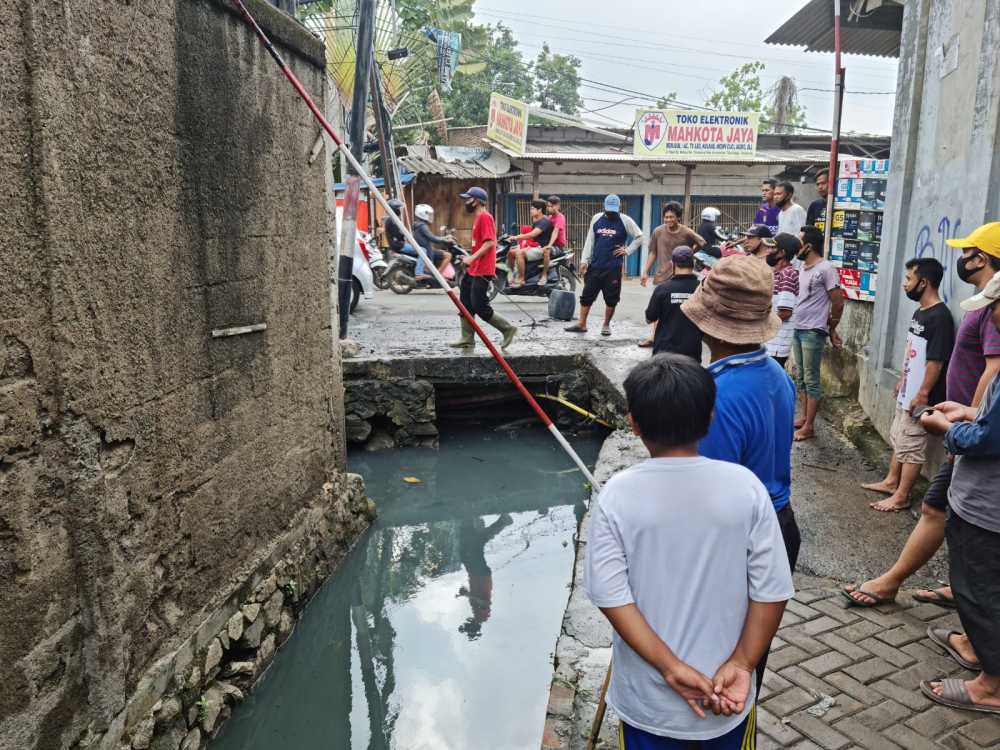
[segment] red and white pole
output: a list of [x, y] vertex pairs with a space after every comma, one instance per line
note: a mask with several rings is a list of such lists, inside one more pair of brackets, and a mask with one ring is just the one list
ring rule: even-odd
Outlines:
[[340, 149], [342, 154], [385, 212], [397, 225], [405, 238], [418, 253], [440, 286], [447, 290], [447, 294], [462, 316], [467, 320], [518, 391], [532, 408], [556, 440], [582, 472], [595, 490], [600, 490], [599, 485], [587, 466], [548, 416], [468, 310], [461, 302], [455, 290], [447, 282], [402, 220], [389, 205], [388, 201], [376, 187], [371, 177], [353, 154], [344, 147], [343, 141], [336, 133], [319, 108], [277, 51], [270, 40], [240, 0], [231, 0], [233, 5], [253, 30], [294, 88], [309, 108], [321, 126]]
[[842, 105], [844, 94], [845, 71], [841, 63], [841, 0], [833, 0], [834, 10], [835, 83], [835, 97], [828, 180], [829, 189], [826, 204], [826, 218], [824, 230], [824, 240], [825, 256], [829, 257], [833, 216], [833, 209], [837, 183], [839, 162], [838, 158], [842, 113]]

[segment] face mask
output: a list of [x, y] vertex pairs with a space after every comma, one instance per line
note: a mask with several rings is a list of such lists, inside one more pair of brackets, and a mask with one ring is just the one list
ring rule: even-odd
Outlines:
[[918, 285], [910, 290], [905, 290], [906, 295], [910, 300], [915, 302], [919, 302], [926, 288], [926, 284], [922, 285]]
[[782, 257], [777, 253], [771, 253], [766, 256], [766, 261], [769, 266], [774, 267], [778, 264]]
[[804, 248], [798, 252], [796, 256], [798, 260], [804, 261], [808, 256], [811, 248]]
[[977, 273], [979, 269], [975, 269], [969, 270], [968, 265], [969, 261], [973, 260], [976, 256], [967, 257], [969, 258], [964, 257], [957, 259], [957, 274], [962, 281], [966, 283], [972, 283], [971, 278]]
[[477, 205], [474, 201], [464, 203], [464, 207], [465, 211], [470, 214], [475, 212]]

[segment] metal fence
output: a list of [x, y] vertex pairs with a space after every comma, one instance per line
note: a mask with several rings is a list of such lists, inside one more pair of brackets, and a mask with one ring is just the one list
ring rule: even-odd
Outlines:
[[703, 209], [711, 206], [720, 210], [722, 214], [718, 225], [727, 231], [731, 231], [745, 228], [752, 224], [760, 203], [759, 198], [734, 198], [730, 200], [722, 200], [693, 196], [691, 216], [688, 223], [696, 231], [700, 223], [700, 217]]

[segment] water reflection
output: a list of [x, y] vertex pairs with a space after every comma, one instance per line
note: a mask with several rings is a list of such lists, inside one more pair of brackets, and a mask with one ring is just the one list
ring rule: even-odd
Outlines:
[[[551, 655], [562, 616], [573, 565], [571, 538], [583, 509], [584, 483], [545, 431], [526, 430], [514, 433], [446, 434], [438, 451], [418, 449], [351, 456], [351, 469], [362, 474], [381, 511], [375, 526], [311, 603], [297, 629], [247, 703], [237, 709], [212, 748], [251, 750], [326, 748], [362, 750], [414, 750], [475, 747], [517, 750], [538, 745], [551, 668]], [[595, 461], [600, 435], [573, 440], [586, 461]], [[422, 485], [405, 485], [400, 477], [419, 476]]]

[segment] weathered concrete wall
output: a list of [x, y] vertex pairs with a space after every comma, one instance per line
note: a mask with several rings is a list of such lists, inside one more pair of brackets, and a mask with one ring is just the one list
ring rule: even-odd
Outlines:
[[1000, 61], [996, 52], [1000, 43], [1000, 0], [916, 0], [905, 5], [893, 138], [893, 158], [887, 194], [880, 261], [880, 286], [875, 306], [871, 341], [867, 356], [861, 360], [861, 402], [880, 432], [887, 436], [892, 416], [892, 389], [899, 372], [908, 324], [915, 306], [900, 291], [905, 261], [913, 257], [936, 257], [948, 271], [941, 291], [957, 322], [962, 314], [958, 303], [972, 293], [972, 288], [960, 281], [954, 270], [957, 255], [943, 240], [964, 235], [982, 223], [1000, 218]]
[[[0, 441], [0, 747], [48, 749], [89, 746], [111, 725], [120, 730], [123, 710], [152, 666], [189, 638], [285, 541], [308, 537], [310, 520], [332, 504], [321, 487], [344, 468], [339, 357], [331, 344], [324, 164], [306, 161], [317, 131], [308, 112], [253, 35], [221, 0], [171, 0], [153, 3], [0, 0], [0, 227]], [[323, 46], [265, 1], [248, 2], [308, 89], [322, 102]], [[212, 339], [212, 329], [266, 322], [263, 333]]]

